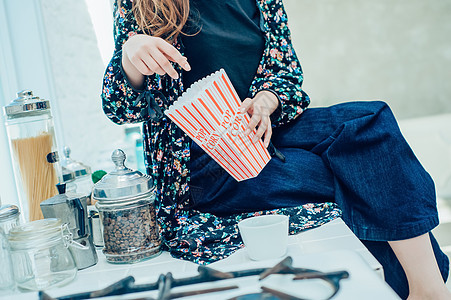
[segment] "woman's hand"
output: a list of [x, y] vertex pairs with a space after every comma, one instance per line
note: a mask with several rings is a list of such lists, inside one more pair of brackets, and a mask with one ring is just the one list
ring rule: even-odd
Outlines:
[[186, 58], [182, 56], [176, 48], [164, 40], [158, 37], [154, 37], [143, 34], [138, 34], [129, 38], [124, 44], [122, 48], [122, 66], [131, 84], [136, 88], [141, 88], [143, 84], [145, 75], [157, 74], [162, 75], [168, 74], [171, 78], [177, 79], [179, 76], [170, 62], [178, 63], [184, 70], [189, 71], [191, 68]]
[[264, 135], [264, 143], [265, 147], [269, 147], [270, 139], [272, 134], [272, 130], [270, 116], [277, 108], [279, 104], [278, 97], [269, 91], [261, 91], [252, 99], [248, 98], [244, 100], [241, 106], [240, 110], [242, 113], [247, 112], [251, 117], [248, 127], [243, 134], [248, 135], [258, 126], [257, 132], [253, 139], [254, 144]]

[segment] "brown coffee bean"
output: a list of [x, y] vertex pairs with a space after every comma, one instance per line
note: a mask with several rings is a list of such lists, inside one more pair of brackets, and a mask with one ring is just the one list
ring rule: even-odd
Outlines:
[[104, 252], [110, 262], [124, 263], [137, 261], [154, 256], [160, 252], [159, 248], [161, 244], [159, 233], [159, 227], [156, 221], [156, 215], [154, 207], [149, 202], [138, 207], [134, 207], [117, 211], [103, 211], [99, 209], [101, 218], [104, 228]]

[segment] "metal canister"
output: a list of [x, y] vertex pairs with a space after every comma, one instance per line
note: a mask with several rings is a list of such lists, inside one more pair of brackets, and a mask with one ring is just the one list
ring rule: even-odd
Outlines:
[[53, 120], [50, 108], [50, 101], [34, 96], [31, 91], [26, 90], [18, 93], [16, 98], [8, 105], [4, 107], [4, 112], [6, 119], [5, 123], [9, 141], [11, 155], [19, 201], [20, 209], [25, 220], [30, 221], [41, 219], [43, 218], [39, 205], [42, 201], [58, 194], [56, 187], [57, 183], [62, 180], [57, 149]]
[[95, 184], [92, 194], [94, 199], [97, 200], [96, 207], [98, 209], [103, 230], [104, 247], [103, 251], [108, 262], [115, 263], [131, 263], [136, 262], [150, 258], [160, 254], [161, 239], [159, 233], [159, 228], [156, 218], [156, 213], [154, 204], [155, 200], [155, 189], [153, 185], [151, 177], [130, 169], [125, 166], [125, 153], [121, 150], [115, 150], [112, 155], [112, 159], [116, 167], [115, 170], [104, 176], [100, 181]]

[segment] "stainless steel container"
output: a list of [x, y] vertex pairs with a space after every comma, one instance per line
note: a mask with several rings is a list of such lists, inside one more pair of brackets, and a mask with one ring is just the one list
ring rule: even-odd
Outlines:
[[112, 159], [116, 167], [115, 170], [104, 176], [93, 188], [93, 197], [96, 201], [96, 208], [98, 209], [103, 229], [104, 246], [103, 251], [108, 262], [115, 263], [132, 263], [151, 258], [159, 254], [161, 242], [154, 204], [155, 198], [154, 189], [151, 177], [140, 172], [128, 169], [124, 164], [126, 158], [125, 153], [121, 150], [115, 150], [112, 155]]
[[103, 236], [101, 223], [99, 213], [95, 205], [90, 205], [92, 206], [88, 206], [88, 215], [89, 213], [88, 221], [93, 242], [93, 243], [96, 247], [103, 248], [104, 244], [103, 240]]
[[66, 192], [67, 193], [62, 193], [44, 201], [40, 205], [45, 218], [57, 218], [66, 224], [72, 236], [73, 241], [78, 244], [82, 245], [82, 247], [70, 247], [69, 249], [75, 261], [78, 270], [84, 269], [92, 266], [97, 263], [98, 259], [95, 247], [93, 243], [92, 236], [89, 231], [88, 222], [87, 197]]
[[40, 202], [53, 196], [58, 193], [55, 185], [62, 180], [57, 149], [53, 120], [50, 108], [50, 101], [34, 96], [32, 92], [26, 90], [18, 93], [16, 98], [8, 105], [4, 107], [4, 112], [6, 119], [5, 123], [9, 141], [12, 162], [14, 170], [17, 191], [19, 198], [19, 206], [25, 221], [31, 221], [43, 218], [39, 205]]

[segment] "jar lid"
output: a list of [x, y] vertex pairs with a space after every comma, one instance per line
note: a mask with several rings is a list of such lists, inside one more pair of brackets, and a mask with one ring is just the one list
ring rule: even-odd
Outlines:
[[50, 109], [50, 101], [42, 99], [33, 95], [32, 91], [28, 90], [24, 90], [17, 93], [17, 98], [15, 99], [9, 104], [4, 107], [4, 113], [9, 117], [17, 117], [21, 115], [30, 113], [31, 112], [40, 112], [40, 111], [44, 112]]
[[2, 205], [4, 206], [0, 206], [0, 222], [11, 218], [19, 215], [19, 208], [15, 205]]
[[61, 232], [61, 227], [62, 223], [60, 219], [56, 218], [49, 218], [47, 219], [37, 220], [20, 225], [13, 228], [9, 231], [9, 240], [14, 241], [25, 238], [26, 239], [38, 239], [46, 237], [50, 235], [54, 235], [56, 233]]
[[66, 146], [63, 151], [65, 159], [63, 161], [63, 166], [70, 170], [74, 172], [75, 177], [81, 177], [86, 176], [91, 174], [91, 168], [88, 166], [80, 162], [76, 161], [71, 158], [70, 157], [71, 150], [70, 148]]
[[63, 228], [68, 225], [62, 224], [61, 220], [57, 218], [49, 218], [47, 219], [43, 219], [30, 222], [14, 227], [9, 231], [8, 238], [11, 249], [18, 250], [33, 249], [47, 246], [61, 241], [64, 237]]
[[122, 150], [118, 149], [112, 153], [112, 160], [116, 166], [115, 170], [107, 174], [98, 182], [94, 186], [92, 194], [94, 199], [104, 201], [126, 200], [131, 199], [148, 194], [148, 193], [152, 192], [153, 188], [152, 178], [148, 175], [144, 175], [139, 171], [135, 171], [128, 168], [124, 164], [126, 157], [125, 153]]

